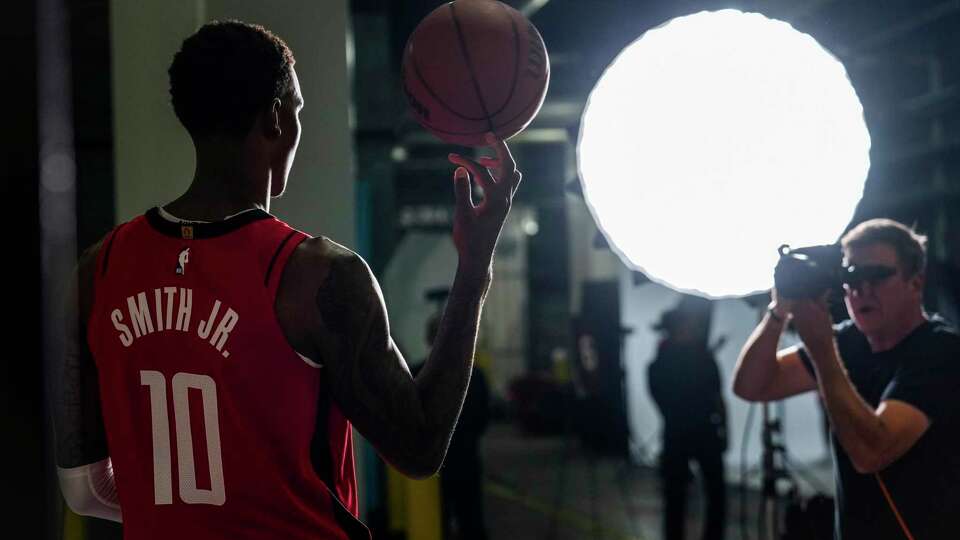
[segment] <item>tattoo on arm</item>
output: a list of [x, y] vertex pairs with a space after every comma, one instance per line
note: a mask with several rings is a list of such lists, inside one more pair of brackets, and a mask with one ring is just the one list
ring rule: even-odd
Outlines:
[[317, 290], [315, 301], [321, 323], [316, 345], [324, 365], [331, 369], [325, 380], [331, 392], [346, 414], [387, 459], [392, 459], [399, 468], [405, 461], [419, 459], [425, 419], [417, 390], [406, 364], [389, 335], [389, 327], [380, 293], [365, 264], [358, 258], [340, 258], [334, 260], [327, 276]]
[[328, 272], [317, 289], [315, 297], [317, 323], [313, 332], [314, 347], [319, 353], [322, 364], [329, 368], [324, 380], [336, 401], [362, 434], [369, 439], [385, 458], [403, 471], [415, 476], [431, 474], [439, 466], [457, 421], [469, 381], [481, 308], [489, 280], [457, 274], [430, 358], [416, 379], [412, 377], [406, 363], [391, 337], [388, 317], [379, 286], [365, 263], [355, 254], [332, 256]]
[[107, 444], [99, 398], [99, 384], [95, 363], [86, 341], [86, 318], [92, 303], [93, 291], [93, 273], [100, 242], [83, 252], [63, 309], [65, 334], [64, 356], [53, 364], [54, 425], [56, 430], [56, 463], [62, 467], [73, 467], [100, 461], [108, 456]]

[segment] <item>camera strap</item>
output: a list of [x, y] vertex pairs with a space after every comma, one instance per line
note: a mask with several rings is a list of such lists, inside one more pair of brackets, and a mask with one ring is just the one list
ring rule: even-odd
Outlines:
[[887, 502], [895, 516], [902, 531], [908, 540], [915, 540], [905, 522], [893, 500], [892, 497], [879, 473], [875, 473], [874, 475]]

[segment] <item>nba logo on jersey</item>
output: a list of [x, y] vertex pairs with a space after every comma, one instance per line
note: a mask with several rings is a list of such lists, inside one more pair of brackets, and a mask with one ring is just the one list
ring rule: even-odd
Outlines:
[[185, 267], [189, 259], [189, 255], [190, 247], [183, 249], [179, 254], [178, 258], [178, 262], [176, 270], [176, 275], [185, 275]]
[[194, 237], [194, 231], [193, 226], [189, 225], [181, 225], [181, 235], [183, 239], [192, 240]]

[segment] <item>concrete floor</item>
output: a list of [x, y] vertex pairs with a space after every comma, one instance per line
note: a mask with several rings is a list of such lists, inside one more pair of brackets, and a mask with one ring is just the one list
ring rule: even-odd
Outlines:
[[[613, 458], [591, 458], [576, 439], [560, 437], [533, 437], [524, 435], [510, 424], [493, 424], [482, 442], [485, 465], [485, 503], [486, 519], [491, 539], [511, 539], [564, 540], [571, 539], [658, 540], [662, 538], [662, 507], [656, 470], [650, 467], [638, 467]], [[740, 523], [741, 494], [737, 485], [729, 484], [726, 540], [743, 539]], [[687, 539], [700, 539], [700, 518], [702, 503], [698, 482], [693, 482], [689, 491]], [[746, 492], [746, 531], [751, 539], [757, 539], [757, 512], [759, 496], [755, 488]], [[815, 481], [829, 485], [831, 472], [827, 463], [807, 473], [816, 476]], [[760, 480], [754, 470], [752, 484]], [[728, 483], [739, 479], [728, 476]]]
[[[591, 458], [576, 439], [556, 436], [527, 436], [510, 423], [492, 423], [483, 439], [482, 448], [485, 470], [485, 509], [489, 538], [495, 540], [662, 540], [662, 506], [656, 469], [649, 467], [638, 467], [613, 458]], [[751, 488], [747, 492], [747, 537], [743, 537], [740, 526], [740, 490], [732, 482], [740, 480], [737, 473], [728, 473], [728, 520], [725, 540], [767, 540], [757, 535], [757, 511], [759, 499], [756, 487], [759, 480], [756, 470], [749, 474]], [[697, 484], [693, 483], [689, 492], [687, 540], [699, 540], [702, 502]], [[118, 524], [89, 518], [86, 522], [86, 540], [120, 539], [122, 530]], [[822, 486], [831, 486], [832, 471], [827, 463], [804, 471]]]

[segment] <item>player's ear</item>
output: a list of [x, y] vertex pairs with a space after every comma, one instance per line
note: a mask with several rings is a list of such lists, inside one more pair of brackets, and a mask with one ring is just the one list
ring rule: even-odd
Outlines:
[[922, 297], [925, 285], [925, 277], [923, 272], [917, 272], [914, 276], [909, 279], [910, 284], [912, 289], [916, 292]]
[[280, 118], [281, 100], [275, 97], [268, 108], [261, 113], [260, 122], [262, 129], [263, 136], [269, 139], [278, 139], [282, 134], [282, 130], [280, 124]]

